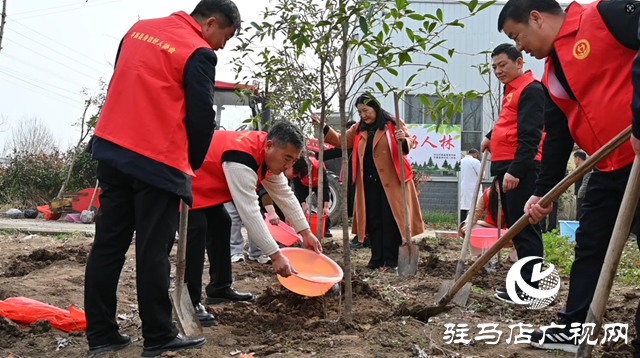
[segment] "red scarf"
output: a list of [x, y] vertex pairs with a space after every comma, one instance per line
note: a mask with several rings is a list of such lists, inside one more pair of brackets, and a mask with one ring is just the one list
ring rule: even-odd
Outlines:
[[[388, 122], [386, 135], [391, 149], [392, 158], [399, 180], [402, 180], [401, 176], [399, 158], [399, 150], [395, 136], [395, 126], [392, 122]], [[355, 130], [356, 132], [354, 139], [352, 157], [352, 179], [355, 184], [358, 155], [359, 142], [362, 137], [361, 131], [358, 131], [360, 123], [358, 123]], [[413, 172], [412, 167], [404, 154], [403, 156], [403, 160], [405, 179], [405, 183], [413, 179]]]

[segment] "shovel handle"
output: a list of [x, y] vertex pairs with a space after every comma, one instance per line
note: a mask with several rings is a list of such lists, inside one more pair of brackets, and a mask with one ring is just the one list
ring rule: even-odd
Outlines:
[[[630, 139], [631, 131], [631, 126], [629, 126], [618, 135], [602, 147], [595, 153], [548, 192], [538, 203], [544, 208], [547, 207], [580, 178], [617, 149]], [[482, 269], [486, 263], [516, 235], [529, 224], [529, 215], [525, 213], [491, 248], [478, 258], [472, 266], [454, 283], [449, 292], [436, 302], [439, 305], [450, 303], [454, 296], [476, 273]]]
[[99, 181], [97, 178], [96, 183], [96, 185], [95, 185], [89, 205], [89, 209], [90, 208], [94, 205], [93, 204], [99, 185]]
[[187, 242], [188, 220], [189, 206], [183, 201], [181, 201], [180, 221], [179, 228], [178, 242], [177, 251], [176, 274], [176, 289], [180, 288], [181, 289], [184, 284], [184, 280], [186, 268], [186, 246]]
[[473, 197], [472, 200], [471, 207], [466, 219], [466, 228], [460, 257], [457, 264], [455, 276], [456, 281], [462, 274], [465, 260], [469, 246], [472, 228], [475, 220], [475, 212], [480, 189], [481, 187], [483, 176], [488, 159], [489, 148], [488, 148], [483, 151], [483, 155], [480, 172], [477, 179]]
[[[613, 280], [624, 248], [628, 238], [640, 197], [640, 160], [637, 156], [632, 167], [618, 215], [600, 274], [595, 292], [594, 297], [589, 309], [585, 323], [595, 323], [596, 325], [593, 332], [600, 332], [602, 320], [613, 283]], [[576, 357], [582, 358], [591, 357], [593, 346], [586, 341], [579, 345]]]
[[[403, 203], [404, 216], [405, 226], [404, 230], [405, 232], [405, 240], [407, 245], [411, 248], [411, 237], [409, 221], [405, 179], [405, 175], [403, 162], [404, 160], [402, 150], [402, 144], [400, 139], [396, 138], [398, 148], [399, 164], [400, 168], [401, 184]], [[395, 110], [397, 122], [397, 128], [400, 128], [400, 119], [399, 102], [399, 98], [396, 92], [394, 92], [394, 98]]]

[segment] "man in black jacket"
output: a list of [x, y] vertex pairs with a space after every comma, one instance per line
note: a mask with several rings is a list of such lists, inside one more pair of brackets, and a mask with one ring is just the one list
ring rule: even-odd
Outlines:
[[[492, 51], [493, 70], [498, 79], [506, 86], [502, 110], [494, 128], [481, 143], [482, 150], [489, 148], [491, 152], [491, 175], [499, 177], [498, 182], [503, 193], [501, 198], [507, 224], [510, 228], [520, 217], [526, 200], [532, 195], [538, 174], [540, 157], [539, 147], [543, 133], [544, 91], [542, 84], [536, 79], [530, 71], [524, 72], [522, 54], [512, 44], [501, 44]], [[539, 225], [535, 224], [526, 227], [514, 237], [513, 242], [520, 258], [531, 256], [543, 256], [543, 244]], [[509, 303], [517, 303], [513, 295], [523, 296], [520, 288], [516, 287], [516, 292], [508, 293], [506, 287], [499, 287], [494, 297]], [[532, 285], [531, 276], [535, 260], [523, 266], [522, 275], [524, 280]]]
[[87, 337], [91, 354], [120, 350], [132, 342], [128, 336], [119, 334], [116, 318], [118, 280], [135, 230], [137, 290], [144, 343], [142, 355], [150, 357], [170, 351], [201, 347], [207, 342], [203, 337], [184, 337], [172, 323], [172, 307], [169, 296], [170, 264], [167, 253], [174, 241], [179, 221], [180, 198], [191, 206], [193, 199], [191, 191], [191, 174], [201, 166], [208, 150], [215, 127], [214, 92], [216, 57], [214, 51], [222, 48], [241, 26], [240, 14], [232, 0], [202, 0], [190, 15], [181, 11], [165, 18], [138, 21], [124, 37], [118, 51], [114, 73], [94, 136], [88, 149], [98, 162], [97, 175], [101, 183], [100, 207], [96, 221], [96, 236], [87, 262], [85, 282], [85, 305], [87, 321]]
[[[563, 178], [566, 166], [575, 143], [590, 156], [632, 123], [632, 116], [630, 105], [633, 89], [629, 80], [632, 61], [640, 46], [637, 36], [640, 11], [640, 2], [623, 0], [598, 1], [583, 6], [574, 2], [564, 10], [555, 0], [510, 0], [501, 11], [497, 28], [515, 41], [517, 46], [538, 59], [546, 58], [546, 69], [543, 79], [547, 92], [545, 115], [545, 136], [540, 174], [534, 194], [524, 207], [534, 224], [551, 212], [552, 206], [544, 208], [538, 204], [541, 198]], [[580, 225], [576, 233], [575, 260], [572, 265], [566, 307], [558, 313], [560, 327], [533, 332], [530, 345], [543, 349], [556, 349], [572, 352], [577, 351], [577, 341], [572, 329], [584, 322], [592, 300], [628, 179], [634, 155], [631, 145], [625, 144], [601, 162], [591, 176], [584, 200]]]

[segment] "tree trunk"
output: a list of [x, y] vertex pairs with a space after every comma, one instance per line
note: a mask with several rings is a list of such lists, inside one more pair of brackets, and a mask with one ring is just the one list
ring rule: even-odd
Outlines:
[[3, 0], [1, 17], [0, 20], [0, 52], [2, 49], [2, 41], [4, 33], [4, 29], [6, 21], [6, 16], [7, 16], [6, 12], [6, 8], [7, 0]]
[[342, 189], [342, 198], [341, 209], [343, 233], [343, 250], [344, 272], [345, 294], [345, 324], [352, 324], [352, 279], [349, 231], [349, 224], [347, 207], [349, 178], [348, 177], [348, 159], [346, 117], [346, 109], [347, 95], [346, 91], [347, 81], [347, 66], [348, 44], [348, 30], [346, 26], [347, 22], [344, 22], [342, 26], [342, 42], [340, 66], [339, 93], [339, 106], [341, 122], [342, 156], [342, 168], [343, 172]]
[[[318, 127], [319, 128], [318, 139], [318, 151], [319, 149], [318, 158], [319, 163], [318, 174], [317, 205], [317, 218], [318, 216], [316, 231], [316, 235], [319, 239], [323, 238], [324, 234], [322, 222], [324, 203], [323, 199], [324, 195], [324, 167], [323, 163], [324, 159], [324, 130], [326, 111], [326, 104], [325, 81], [324, 70], [326, 58], [321, 59], [320, 83], [321, 105], [320, 123]], [[312, 173], [310, 173], [310, 178], [312, 178]], [[311, 186], [313, 186], [312, 179], [311, 182]]]

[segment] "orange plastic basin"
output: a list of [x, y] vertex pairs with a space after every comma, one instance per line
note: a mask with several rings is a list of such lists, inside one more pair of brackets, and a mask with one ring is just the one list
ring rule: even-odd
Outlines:
[[[472, 229], [470, 241], [471, 245], [478, 248], [483, 249], [487, 249], [494, 245], [498, 240], [498, 232], [497, 228], [476, 228]], [[509, 229], [502, 229], [501, 236], [504, 236]]]
[[340, 266], [335, 263], [332, 259], [322, 254], [318, 254], [313, 251], [301, 248], [282, 248], [281, 251], [284, 256], [288, 258], [292, 266], [299, 273], [286, 278], [278, 275], [278, 279], [283, 286], [293, 292], [304, 296], [308, 296], [312, 297], [324, 295], [336, 283], [341, 281], [343, 277], [343, 272]]
[[268, 228], [270, 233], [275, 240], [283, 245], [287, 246], [291, 246], [299, 240], [301, 240], [301, 236], [295, 232], [295, 231], [292, 227], [281, 221], [280, 221], [279, 225], [272, 225], [269, 221], [268, 214], [265, 214], [265, 222]]

